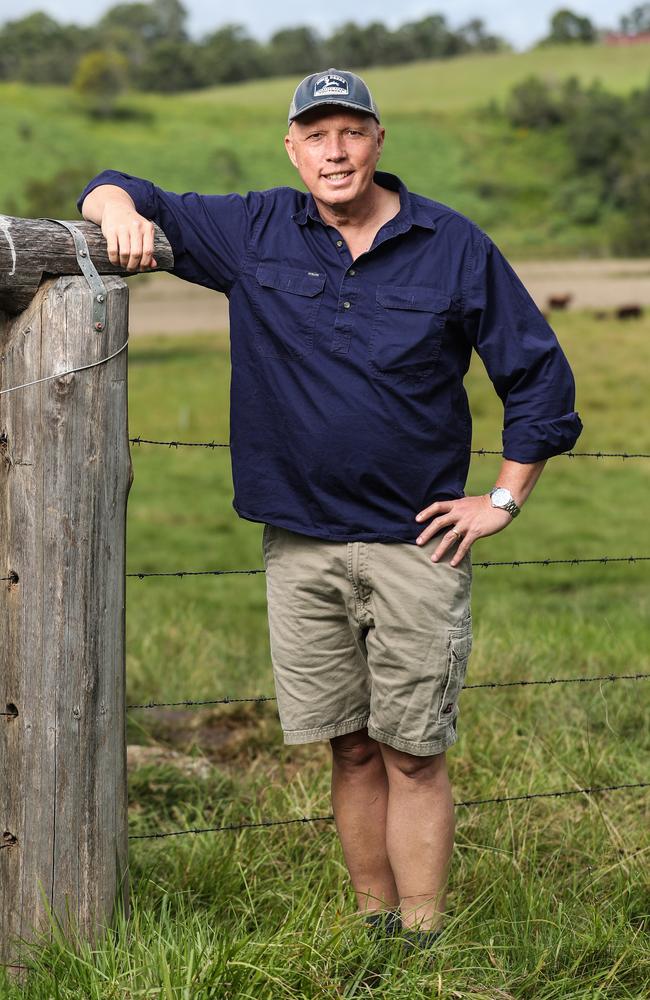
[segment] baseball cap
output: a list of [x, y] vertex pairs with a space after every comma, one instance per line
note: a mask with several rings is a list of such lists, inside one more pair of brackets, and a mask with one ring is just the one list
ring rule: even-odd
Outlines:
[[296, 88], [289, 110], [288, 123], [310, 109], [324, 105], [338, 105], [371, 114], [379, 122], [379, 111], [367, 86], [361, 78], [352, 72], [331, 68], [327, 70], [312, 74], [303, 79]]

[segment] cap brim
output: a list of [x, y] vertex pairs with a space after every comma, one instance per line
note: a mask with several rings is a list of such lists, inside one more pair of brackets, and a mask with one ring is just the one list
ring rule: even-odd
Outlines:
[[294, 115], [288, 118], [289, 123], [299, 118], [308, 111], [325, 105], [332, 106], [340, 106], [355, 110], [373, 117], [379, 122], [379, 116], [366, 106], [354, 102], [337, 99], [320, 99], [312, 102], [304, 107]]

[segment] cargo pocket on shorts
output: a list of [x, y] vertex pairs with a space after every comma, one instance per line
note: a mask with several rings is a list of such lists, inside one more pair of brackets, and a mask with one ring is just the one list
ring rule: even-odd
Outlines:
[[460, 693], [464, 684], [468, 660], [472, 646], [471, 620], [461, 626], [449, 630], [447, 642], [447, 666], [445, 674], [436, 722], [441, 725], [445, 725], [454, 721], [458, 711], [458, 701]]

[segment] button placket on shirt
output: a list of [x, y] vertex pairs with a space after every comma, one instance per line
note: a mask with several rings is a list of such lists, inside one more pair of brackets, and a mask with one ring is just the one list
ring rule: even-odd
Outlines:
[[342, 239], [336, 239], [335, 245], [348, 262], [340, 285], [334, 331], [331, 347], [332, 352], [338, 354], [348, 354], [354, 326], [354, 298], [355, 284], [354, 279], [358, 273], [356, 268], [352, 267], [352, 259], [347, 246]]

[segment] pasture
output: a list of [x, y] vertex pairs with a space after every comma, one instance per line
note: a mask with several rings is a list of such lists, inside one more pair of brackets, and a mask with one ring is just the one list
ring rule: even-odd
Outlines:
[[[475, 219], [510, 256], [527, 259], [607, 255], [611, 248], [610, 217], [586, 224], [571, 217], [573, 197], [561, 189], [573, 167], [562, 133], [511, 128], [497, 113], [513, 84], [533, 74], [558, 82], [574, 75], [587, 85], [597, 79], [612, 92], [627, 93], [646, 84], [650, 75], [650, 45], [621, 49], [598, 45], [554, 47], [523, 53], [486, 54], [372, 70], [364, 74], [377, 97], [388, 135], [381, 166], [403, 176], [412, 189], [451, 205]], [[167, 189], [211, 192], [240, 191], [299, 183], [282, 145], [290, 96], [297, 80], [280, 78], [167, 96], [131, 92], [119, 99], [116, 118], [89, 118], [80, 102], [67, 88], [0, 83], [0, 147], [10, 168], [0, 172], [0, 206], [12, 215], [54, 214], [41, 197], [38, 210], [29, 209], [28, 185], [43, 184], [57, 201], [59, 217], [75, 218], [74, 200], [88, 179], [101, 169], [111, 167], [152, 179]]]
[[[354, 915], [352, 895], [332, 824], [325, 822], [131, 841], [132, 915], [96, 948], [71, 949], [60, 939], [35, 952], [26, 995], [0, 973], [2, 999], [176, 1000], [370, 997], [405, 998], [488, 998], [494, 1000], [642, 1000], [650, 992], [647, 792], [635, 790], [459, 808], [446, 929], [429, 970], [417, 956], [404, 960], [393, 946], [370, 946]], [[329, 814], [327, 744], [284, 748], [272, 701], [267, 703], [134, 710], [129, 713], [131, 834], [141, 834]], [[469, 690], [462, 693], [458, 743], [447, 754], [456, 801], [648, 780], [648, 681], [603, 683]], [[650, 668], [648, 563], [474, 568], [475, 639], [466, 683], [649, 672]], [[166, 702], [272, 694], [263, 575], [128, 580], [128, 702]], [[132, 445], [134, 478], [128, 516], [128, 570], [139, 571], [261, 567], [261, 526], [238, 519], [231, 507], [229, 451]], [[505, 532], [476, 543], [474, 561], [650, 555], [647, 509], [650, 461], [557, 457], [551, 460], [522, 514]], [[584, 432], [575, 450], [650, 452], [646, 373], [650, 362], [650, 320], [595, 323], [588, 313], [558, 314], [553, 323], [575, 371]], [[228, 441], [228, 335], [139, 338], [130, 344], [130, 435], [161, 439]], [[473, 448], [500, 448], [501, 406], [476, 357], [466, 381], [474, 416]], [[493, 484], [499, 457], [474, 456], [467, 492], [484, 492]]]

